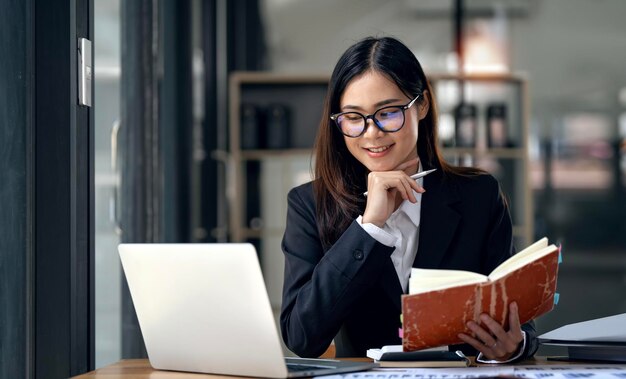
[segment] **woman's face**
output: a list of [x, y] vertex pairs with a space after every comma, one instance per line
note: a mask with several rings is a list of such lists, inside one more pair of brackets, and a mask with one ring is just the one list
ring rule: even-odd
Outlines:
[[[397, 132], [384, 132], [375, 125], [372, 120], [368, 120], [368, 124], [365, 133], [358, 137], [354, 138], [343, 136], [349, 152], [370, 171], [388, 171], [393, 170], [402, 163], [417, 157], [418, 121], [424, 118], [428, 111], [428, 101], [420, 97], [411, 107], [405, 111], [405, 125]], [[385, 76], [375, 71], [369, 71], [351, 80], [340, 99], [340, 112], [355, 111], [365, 115], [372, 114], [382, 107], [389, 106], [404, 106], [412, 100], [405, 95], [396, 84]], [[409, 175], [417, 172], [414, 166], [407, 170]]]

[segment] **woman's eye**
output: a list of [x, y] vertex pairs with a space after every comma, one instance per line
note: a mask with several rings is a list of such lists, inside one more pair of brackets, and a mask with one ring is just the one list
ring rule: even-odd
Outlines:
[[390, 110], [386, 110], [379, 113], [379, 117], [384, 118], [396, 117], [395, 116], [401, 111], [398, 109], [392, 109]]

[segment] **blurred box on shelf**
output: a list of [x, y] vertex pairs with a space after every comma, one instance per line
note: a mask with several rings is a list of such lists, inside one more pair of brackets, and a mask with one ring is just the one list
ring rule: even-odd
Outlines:
[[291, 112], [289, 106], [282, 104], [270, 104], [266, 109], [266, 120], [265, 147], [269, 149], [282, 149], [289, 148], [291, 145], [290, 137], [291, 123]]
[[503, 103], [493, 103], [488, 105], [486, 110], [487, 116], [486, 115], [487, 123], [487, 132], [488, 146], [491, 148], [497, 148], [508, 147], [512, 145], [508, 139], [507, 105]]
[[245, 150], [249, 150], [262, 148], [260, 141], [260, 136], [263, 135], [263, 127], [262, 123], [263, 119], [262, 114], [263, 110], [255, 104], [246, 103], [241, 105], [240, 110], [241, 136], [241, 149]]
[[457, 147], [473, 147], [476, 145], [477, 125], [477, 109], [476, 105], [467, 103], [460, 103], [455, 110], [455, 120], [456, 130], [455, 128], [456, 144]]

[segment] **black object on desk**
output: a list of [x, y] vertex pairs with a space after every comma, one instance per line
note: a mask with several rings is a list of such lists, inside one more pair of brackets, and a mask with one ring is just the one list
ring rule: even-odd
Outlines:
[[[391, 352], [384, 352], [375, 358], [375, 362], [379, 363], [380, 367], [431, 367], [464, 367], [469, 366], [470, 362], [468, 358], [460, 351], [422, 351], [400, 352], [393, 351]], [[369, 353], [368, 357], [373, 357]]]

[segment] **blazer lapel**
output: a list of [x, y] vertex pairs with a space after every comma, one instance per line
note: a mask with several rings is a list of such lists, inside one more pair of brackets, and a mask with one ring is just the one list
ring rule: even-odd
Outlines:
[[418, 251], [413, 266], [423, 268], [438, 268], [456, 231], [461, 215], [451, 206], [460, 200], [456, 187], [439, 171], [425, 177], [424, 186], [426, 191], [422, 196], [422, 202]]

